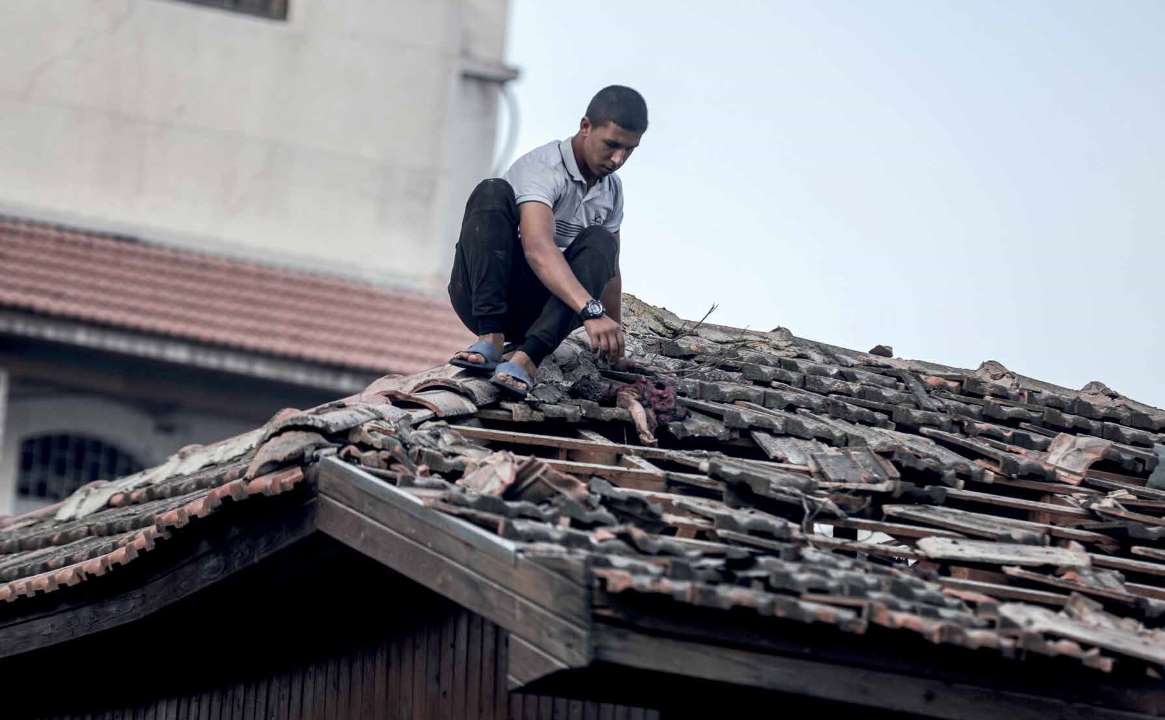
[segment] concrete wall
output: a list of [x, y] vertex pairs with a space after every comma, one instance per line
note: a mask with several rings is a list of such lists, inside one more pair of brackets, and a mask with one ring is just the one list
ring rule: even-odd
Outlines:
[[9, 399], [4, 433], [0, 441], [0, 515], [21, 513], [47, 503], [32, 501], [21, 501], [16, 497], [21, 443], [31, 437], [44, 434], [67, 433], [96, 438], [120, 448], [148, 467], [160, 464], [181, 447], [196, 443], [204, 444], [231, 437], [254, 428], [252, 424], [201, 413], [179, 410], [169, 411], [163, 416], [148, 412], [140, 406], [93, 394], [64, 393], [41, 396], [21, 397], [17, 389]]
[[15, 213], [370, 277], [438, 286], [443, 283], [466, 193], [492, 169], [499, 83], [465, 76], [466, 65], [501, 66], [507, 17], [507, 0], [291, 0], [288, 20], [273, 21], [174, 0], [6, 0], [0, 4], [0, 48], [0, 210]]

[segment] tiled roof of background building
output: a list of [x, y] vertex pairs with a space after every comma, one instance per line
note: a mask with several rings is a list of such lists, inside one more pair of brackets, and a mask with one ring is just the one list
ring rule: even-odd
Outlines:
[[443, 361], [470, 337], [444, 298], [407, 290], [390, 290], [333, 276], [284, 269], [246, 261], [128, 239], [0, 218], [0, 306], [63, 318], [287, 358], [379, 373], [411, 373]]
[[581, 340], [573, 336], [549, 358], [527, 402], [507, 402], [487, 381], [447, 367], [405, 378], [384, 378], [358, 395], [305, 412], [284, 411], [259, 431], [179, 456], [163, 467], [81, 491], [53, 511], [9, 520], [0, 537], [0, 607], [106, 573], [177, 532], [197, 532], [198, 518], [246, 498], [304, 488], [324, 456], [337, 458], [416, 498], [428, 512], [456, 518], [516, 544], [536, 561], [550, 549], [588, 561], [596, 622], [659, 623], [672, 616], [672, 633], [703, 612], [702, 637], [715, 637], [720, 623], [748, 621], [756, 638], [801, 626], [856, 636], [924, 639], [949, 652], [979, 652], [1017, 661], [1049, 655], [1103, 673], [1158, 677], [1165, 665], [1165, 489], [1161, 485], [1165, 413], [1120, 396], [1095, 383], [1078, 392], [1028, 380], [993, 362], [973, 372], [850, 351], [796, 338], [784, 331], [761, 333], [686, 323], [628, 297], [630, 366], [619, 371], [599, 367]]

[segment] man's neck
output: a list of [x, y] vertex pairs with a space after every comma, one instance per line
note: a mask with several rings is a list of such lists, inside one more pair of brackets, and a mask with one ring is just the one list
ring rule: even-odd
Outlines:
[[592, 187], [597, 182], [598, 177], [592, 174], [585, 162], [581, 149], [581, 139], [577, 133], [572, 138], [571, 144], [572, 150], [576, 164], [585, 181], [588, 188]]

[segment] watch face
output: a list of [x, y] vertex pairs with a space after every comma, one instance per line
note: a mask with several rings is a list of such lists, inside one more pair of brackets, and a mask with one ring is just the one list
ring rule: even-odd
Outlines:
[[604, 308], [600, 301], [592, 299], [588, 301], [584, 309], [586, 316], [591, 319], [601, 317], [604, 312]]

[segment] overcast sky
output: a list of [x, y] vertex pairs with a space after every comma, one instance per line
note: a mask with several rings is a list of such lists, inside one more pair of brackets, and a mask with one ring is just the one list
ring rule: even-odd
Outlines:
[[639, 149], [621, 172], [626, 194], [622, 263], [625, 290], [686, 317], [698, 317], [717, 302], [712, 322], [764, 330], [783, 325], [800, 336], [863, 350], [884, 342], [898, 355], [973, 368], [992, 358], [1015, 371], [1076, 389], [1096, 378], [1137, 400], [1165, 405], [1165, 2], [989, 2], [827, 2], [623, 0], [512, 0], [509, 61], [523, 71], [514, 87], [521, 111], [515, 156], [551, 139], [572, 135], [592, 93], [612, 82], [636, 87], [647, 99], [651, 125]]

